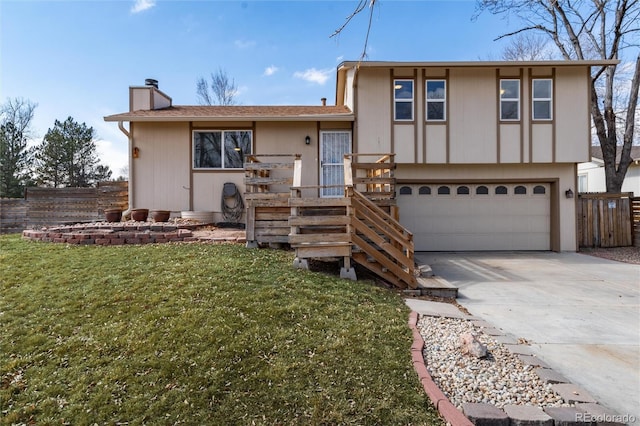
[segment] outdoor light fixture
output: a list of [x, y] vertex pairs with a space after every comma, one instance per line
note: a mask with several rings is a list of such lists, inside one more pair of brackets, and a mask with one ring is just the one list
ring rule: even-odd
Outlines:
[[572, 189], [568, 189], [565, 193], [566, 198], [572, 198], [574, 197], [574, 193], [573, 193]]
[[310, 145], [311, 141], [310, 135], [309, 137], [308, 134], [305, 138], [305, 143], [306, 145]]
[[132, 153], [132, 157], [134, 158], [138, 158], [139, 156], [139, 149], [138, 147], [134, 147]]

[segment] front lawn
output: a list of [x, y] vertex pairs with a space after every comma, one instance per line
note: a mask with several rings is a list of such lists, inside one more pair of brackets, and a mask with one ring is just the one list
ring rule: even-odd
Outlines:
[[100, 247], [28, 242], [15, 235], [0, 237], [0, 424], [192, 424], [196, 425], [241, 424], [443, 424], [426, 397], [411, 364], [410, 349], [412, 338], [407, 323], [409, 312], [398, 295], [365, 281], [351, 282], [322, 274], [292, 269], [292, 252], [263, 249], [247, 249], [240, 245], [182, 244]]

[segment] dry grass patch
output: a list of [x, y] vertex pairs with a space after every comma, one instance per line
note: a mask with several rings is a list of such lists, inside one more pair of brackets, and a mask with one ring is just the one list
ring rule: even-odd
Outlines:
[[408, 310], [399, 296], [366, 282], [349, 282], [331, 276], [293, 269], [291, 252], [270, 250], [250, 250], [238, 245], [186, 244], [98, 247], [26, 242], [15, 235], [0, 238], [0, 424], [357, 424], [443, 424], [422, 390], [410, 361], [411, 333], [407, 326]]

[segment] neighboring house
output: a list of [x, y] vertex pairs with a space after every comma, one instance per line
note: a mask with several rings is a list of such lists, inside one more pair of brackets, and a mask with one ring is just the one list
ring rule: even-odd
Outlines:
[[[223, 184], [231, 181], [244, 190], [243, 154], [301, 154], [303, 166], [302, 185], [342, 184], [341, 164], [344, 153], [395, 153], [399, 221], [414, 234], [415, 250], [537, 250], [576, 251], [576, 200], [566, 193], [576, 193], [577, 164], [589, 160], [590, 112], [590, 66], [613, 64], [617, 61], [538, 61], [534, 62], [343, 62], [337, 68], [336, 105], [302, 106], [178, 106], [151, 81], [149, 85], [129, 88], [130, 112], [105, 117], [106, 121], [117, 122], [130, 141], [130, 207], [174, 210], [205, 210], [219, 213]], [[320, 190], [318, 196], [338, 196], [342, 191]], [[122, 122], [129, 122], [128, 131]]]
[[[579, 164], [578, 167], [578, 191], [582, 193], [589, 192], [606, 192], [606, 180], [605, 176], [603, 155], [600, 146], [591, 146], [591, 161]], [[631, 149], [631, 156], [632, 162], [627, 171], [622, 187], [622, 192], [633, 192], [636, 197], [640, 196], [640, 146], [633, 146]], [[621, 153], [620, 151], [621, 147], [618, 147], [616, 165], [619, 161]]]

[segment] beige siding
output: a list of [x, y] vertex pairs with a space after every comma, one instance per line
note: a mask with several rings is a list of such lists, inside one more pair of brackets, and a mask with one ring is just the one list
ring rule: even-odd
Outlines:
[[185, 123], [134, 123], [132, 127], [133, 135], [133, 146], [139, 148], [139, 157], [131, 160], [133, 200], [133, 208], [162, 209], [176, 211], [187, 209], [189, 205], [190, 139], [189, 126]]
[[450, 149], [450, 163], [497, 163], [496, 101], [497, 91], [496, 86], [495, 71], [488, 69], [464, 69], [454, 69], [450, 71], [449, 89], [450, 97], [449, 101]]
[[214, 221], [218, 222], [223, 220], [221, 211], [222, 191], [224, 183], [230, 182], [235, 183], [241, 193], [244, 191], [244, 171], [231, 171], [227, 172], [197, 172], [193, 174], [193, 211], [214, 211]]
[[532, 161], [535, 163], [549, 163], [553, 162], [553, 126], [550, 124], [536, 124], [532, 125]]
[[390, 70], [368, 70], [359, 74], [358, 83], [357, 114], [359, 118], [356, 122], [357, 130], [357, 149], [361, 152], [371, 152], [376, 153], [391, 152], [391, 121], [393, 116], [390, 81]]
[[504, 124], [500, 126], [500, 163], [521, 163], [521, 124]]
[[150, 88], [145, 87], [130, 88], [131, 94], [130, 93], [131, 102], [130, 109], [131, 111], [142, 110], [147, 110], [151, 109], [151, 99]]
[[556, 162], [585, 162], [590, 160], [590, 121], [589, 110], [590, 101], [587, 82], [587, 74], [584, 68], [574, 67], [576, 68], [561, 68], [556, 71], [556, 79], [555, 88], [556, 99], [554, 117], [557, 124], [556, 135]]
[[416, 163], [415, 144], [415, 130], [414, 125], [394, 125], [394, 140], [396, 157], [395, 158], [396, 163]]
[[[318, 185], [318, 171], [319, 141], [318, 126], [316, 122], [287, 123], [267, 123], [257, 123], [256, 128], [255, 152], [258, 154], [301, 154], [303, 167], [302, 172], [302, 185]], [[311, 145], [306, 145], [304, 141], [307, 134], [311, 139]]]
[[353, 112], [354, 108], [354, 98], [353, 87], [356, 73], [355, 69], [351, 69], [347, 72], [346, 81], [346, 89], [344, 95], [344, 99], [342, 100], [342, 104], [348, 106]]
[[425, 130], [426, 132], [426, 163], [433, 164], [446, 163], [447, 159], [447, 129], [446, 125], [427, 125]]

